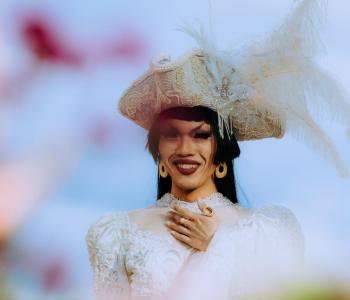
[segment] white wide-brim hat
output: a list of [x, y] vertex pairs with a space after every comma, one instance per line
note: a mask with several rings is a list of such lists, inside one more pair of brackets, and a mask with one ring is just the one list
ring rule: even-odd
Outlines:
[[158, 56], [151, 61], [150, 68], [123, 93], [119, 102], [119, 111], [125, 116], [144, 128], [149, 129], [159, 113], [166, 109], [179, 106], [193, 107], [198, 106], [205, 106], [217, 112], [220, 132], [222, 136], [224, 128], [239, 141], [259, 139], [272, 137], [281, 138], [287, 133], [313, 147], [336, 165], [341, 175], [347, 175], [347, 169], [331, 140], [317, 123], [324, 117], [346, 126], [350, 138], [350, 110], [349, 97], [346, 91], [330, 72], [324, 69], [317, 63], [316, 58], [323, 46], [320, 39], [319, 30], [325, 18], [325, 0], [297, 0], [294, 8], [281, 25], [265, 37], [247, 44], [238, 49], [224, 52], [218, 50], [213, 38], [208, 36], [202, 28], [197, 30], [187, 25], [181, 29], [196, 39], [199, 48], [189, 51], [173, 62], [167, 55]]

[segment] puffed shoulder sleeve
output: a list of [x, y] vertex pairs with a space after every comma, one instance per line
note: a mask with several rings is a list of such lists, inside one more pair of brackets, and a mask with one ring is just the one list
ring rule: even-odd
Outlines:
[[127, 274], [125, 267], [125, 255], [128, 245], [128, 238], [129, 224], [126, 211], [110, 214], [101, 217], [95, 224], [91, 225], [86, 236], [86, 241], [91, 265], [93, 270], [94, 280], [94, 288], [97, 300], [118, 299], [125, 300], [130, 298], [130, 287]]
[[285, 262], [289, 261], [294, 264], [303, 264], [305, 244], [304, 238], [300, 224], [295, 215], [289, 208], [281, 205], [272, 205], [263, 207], [257, 210], [256, 215], [258, 226], [258, 236], [260, 247], [264, 247], [265, 244], [271, 250], [278, 251], [278, 257], [286, 260]]
[[256, 235], [255, 239], [256, 249], [264, 263], [263, 267], [269, 270], [271, 276], [275, 275], [277, 278], [296, 279], [302, 272], [304, 264], [304, 257], [305, 243], [304, 238], [300, 224], [293, 212], [289, 208], [279, 205], [273, 205], [260, 208], [255, 212], [256, 231]]

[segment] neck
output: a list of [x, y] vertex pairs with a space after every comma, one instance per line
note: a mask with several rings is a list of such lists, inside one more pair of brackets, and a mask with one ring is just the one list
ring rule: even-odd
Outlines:
[[173, 194], [176, 198], [181, 199], [184, 201], [190, 202], [194, 202], [198, 200], [198, 198], [208, 197], [209, 196], [215, 192], [217, 192], [217, 189], [214, 182], [211, 179], [210, 181], [202, 186], [192, 190], [186, 190], [182, 189], [175, 185], [172, 185], [171, 190], [171, 194]]

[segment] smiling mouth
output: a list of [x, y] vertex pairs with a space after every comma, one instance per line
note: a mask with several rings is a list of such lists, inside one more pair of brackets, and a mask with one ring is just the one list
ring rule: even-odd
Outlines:
[[189, 175], [194, 173], [199, 167], [199, 165], [198, 164], [180, 163], [175, 163], [176, 168], [181, 174], [185, 175]]

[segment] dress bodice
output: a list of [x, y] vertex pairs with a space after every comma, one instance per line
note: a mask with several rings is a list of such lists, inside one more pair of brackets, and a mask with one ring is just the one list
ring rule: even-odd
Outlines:
[[[153, 205], [145, 209], [128, 212], [124, 211], [112, 213], [104, 216], [91, 226], [86, 236], [91, 264], [93, 268], [95, 289], [98, 300], [115, 299], [203, 299], [203, 285], [209, 287], [205, 293], [209, 300], [211, 292], [219, 300], [224, 300], [233, 295], [244, 295], [255, 279], [255, 285], [261, 284], [261, 278], [255, 278], [258, 271], [270, 270], [272, 266], [281, 274], [302, 261], [303, 251], [303, 239], [299, 224], [291, 211], [283, 206], [267, 206], [257, 209], [246, 209], [232, 202], [220, 193], [216, 193], [198, 200], [213, 208], [221, 217], [219, 227], [206, 252], [198, 251], [177, 241], [166, 229], [163, 220], [173, 202], [194, 212], [200, 213], [197, 202], [189, 203], [176, 198], [170, 194], [166, 194]], [[264, 276], [265, 282], [269, 276]], [[215, 285], [211, 282], [215, 278]]]

